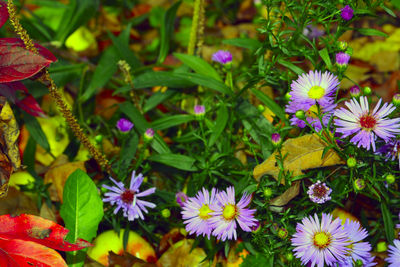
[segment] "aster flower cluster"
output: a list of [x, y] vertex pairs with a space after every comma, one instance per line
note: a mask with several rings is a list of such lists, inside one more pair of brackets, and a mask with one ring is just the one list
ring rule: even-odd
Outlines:
[[296, 231], [291, 240], [294, 247], [295, 256], [301, 260], [302, 264], [313, 267], [315, 266], [322, 267], [326, 265], [331, 266], [349, 267], [354, 265], [357, 261], [361, 261], [364, 266], [376, 266], [371, 255], [371, 245], [367, 242], [363, 241], [368, 235], [367, 231], [361, 227], [359, 223], [355, 221], [347, 220], [342, 226], [342, 220], [338, 218], [332, 221], [332, 215], [323, 213], [320, 221], [318, 215], [311, 216], [303, 218], [302, 222], [297, 224]]
[[[243, 231], [251, 232], [253, 227], [257, 226], [257, 221], [254, 217], [255, 210], [246, 208], [251, 203], [251, 195], [244, 193], [240, 200], [236, 204], [234, 187], [230, 186], [224, 191], [219, 192], [217, 189], [213, 188], [210, 192], [204, 188], [197, 193], [195, 197], [188, 198], [182, 205], [183, 205], [181, 214], [187, 231], [191, 234], [206, 236], [210, 238], [211, 234], [221, 241], [237, 239], [237, 226], [238, 224]], [[180, 196], [180, 201], [182, 201], [182, 197]]]

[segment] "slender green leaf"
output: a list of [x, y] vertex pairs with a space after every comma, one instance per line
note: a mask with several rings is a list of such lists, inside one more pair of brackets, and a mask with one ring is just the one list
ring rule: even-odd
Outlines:
[[165, 59], [169, 52], [171, 36], [173, 35], [176, 13], [181, 3], [181, 1], [179, 1], [174, 4], [165, 12], [163, 20], [164, 21], [162, 25], [160, 30], [161, 42], [159, 56], [157, 62], [160, 63], [164, 62]]
[[[120, 108], [123, 113], [135, 124], [135, 129], [137, 129], [140, 134], [143, 135], [146, 130], [151, 127], [150, 125], [143, 116], [136, 108], [133, 104], [128, 102], [123, 102], [125, 103], [120, 104]], [[161, 154], [162, 153], [170, 153], [170, 150], [167, 145], [161, 137], [156, 133], [155, 133], [153, 141], [151, 143], [151, 147], [156, 151]]]
[[197, 171], [197, 169], [194, 165], [195, 161], [196, 160], [192, 158], [184, 155], [168, 153], [169, 154], [159, 154], [153, 155], [147, 158], [148, 160], [156, 162], [182, 170], [189, 171]]
[[23, 112], [24, 116], [24, 121], [28, 131], [32, 137], [35, 142], [48, 152], [50, 151], [50, 146], [46, 136], [43, 131], [39, 123], [35, 117], [25, 112]]
[[209, 146], [213, 146], [216, 141], [220, 135], [221, 135], [225, 128], [228, 121], [228, 118], [229, 116], [227, 107], [225, 105], [221, 105], [218, 111], [217, 117], [214, 128], [213, 127], [212, 133], [209, 139]]
[[249, 38], [235, 38], [231, 39], [223, 40], [222, 43], [239, 47], [246, 48], [251, 50], [255, 50], [261, 47], [261, 43], [257, 40]]
[[210, 77], [205, 76], [205, 75], [194, 73], [175, 73], [174, 76], [194, 83], [201, 86], [212, 89], [221, 93], [230, 95], [233, 93], [229, 87], [228, 87], [223, 83]]
[[369, 28], [356, 28], [357, 31], [364, 35], [369, 36], [376, 36], [387, 37], [389, 36], [385, 33], [375, 29]]
[[165, 101], [171, 97], [177, 92], [171, 89], [169, 89], [165, 92], [157, 92], [151, 95], [147, 100], [144, 105], [143, 109], [144, 113], [145, 113], [152, 109], [161, 103]]
[[164, 117], [155, 121], [151, 124], [153, 129], [156, 130], [162, 130], [185, 123], [189, 122], [195, 119], [196, 118], [192, 115], [182, 114], [181, 115], [177, 115], [169, 116]]
[[379, 6], [386, 11], [389, 15], [396, 18], [396, 15], [390, 8], [386, 7], [384, 3], [383, 3]]
[[118, 165], [118, 169], [119, 169], [118, 173], [120, 177], [127, 177], [128, 175], [129, 169], [132, 165], [131, 163], [132, 161], [135, 157], [136, 152], [139, 141], [139, 138], [135, 131], [130, 131], [130, 132], [127, 139], [123, 144], [122, 149], [120, 154], [121, 156], [120, 162], [119, 160]]
[[395, 237], [394, 228], [394, 224], [393, 222], [391, 213], [388, 208], [385, 202], [383, 201], [381, 201], [381, 209], [385, 232], [387, 240], [391, 243], [392, 243]]
[[328, 69], [331, 69], [332, 68], [332, 64], [330, 58], [327, 48], [325, 48], [321, 50], [320, 49], [319, 54], [325, 63]]
[[[90, 242], [97, 234], [97, 229], [99, 224], [103, 217], [103, 202], [100, 197], [96, 186], [90, 177], [82, 170], [78, 169], [69, 176], [65, 184], [63, 194], [63, 203], [60, 209], [60, 214], [64, 221], [66, 228], [70, 230], [67, 237], [67, 241], [75, 242], [79, 237]], [[68, 253], [67, 260], [74, 266], [83, 266], [86, 255], [83, 251], [75, 251], [71, 253]]]
[[303, 70], [292, 63], [284, 60], [283, 59], [279, 59], [278, 62], [280, 64], [283, 66], [287, 67], [289, 69], [295, 73], [299, 75], [300, 75], [305, 72]]
[[254, 88], [251, 89], [254, 95], [262, 102], [276, 115], [282, 120], [285, 121], [287, 121], [286, 114], [279, 105], [268, 96], [262, 92]]
[[185, 54], [178, 53], [174, 53], [174, 56], [177, 58], [197, 73], [202, 74], [206, 76], [209, 76], [219, 81], [223, 81], [222, 80], [217, 71], [207, 62], [199, 57]]
[[104, 86], [111, 78], [117, 70], [118, 66], [117, 67], [118, 57], [117, 50], [115, 46], [111, 46], [103, 53], [97, 66], [95, 70], [94, 74], [88, 87], [79, 99], [79, 101], [84, 102], [93, 96], [96, 92], [96, 90]]

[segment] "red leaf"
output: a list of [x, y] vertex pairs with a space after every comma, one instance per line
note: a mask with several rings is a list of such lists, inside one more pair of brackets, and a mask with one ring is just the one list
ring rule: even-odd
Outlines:
[[15, 239], [14, 240], [0, 239], [0, 262], [2, 267], [12, 267], [16, 266], [23, 267], [30, 267], [34, 266], [41, 267], [66, 267], [67, 265], [59, 253], [54, 250], [41, 245], [34, 242]]
[[[0, 83], [0, 95], [5, 96], [8, 100], [17, 105], [28, 113], [34, 116], [46, 117], [45, 113], [32, 95], [28, 91], [24, 84], [18, 81], [14, 82]], [[21, 91], [23, 96], [18, 99], [16, 95], [16, 91]]]
[[5, 1], [0, 1], [0, 26], [1, 28], [6, 21], [7, 21], [9, 16], [7, 7], [7, 3], [3, 2]]
[[82, 249], [93, 245], [82, 239], [78, 239], [75, 244], [66, 241], [65, 238], [69, 230], [53, 222], [34, 215], [21, 214], [21, 215], [14, 217], [7, 215], [0, 216], [0, 238], [11, 239], [18, 239], [32, 241], [54, 249], [65, 251], [73, 251]]
[[0, 38], [0, 83], [21, 80], [28, 78], [39, 72], [43, 68], [48, 66], [52, 62], [57, 59], [45, 48], [36, 44], [35, 46], [37, 47], [40, 54], [36, 54], [24, 48], [23, 41], [17, 38]]

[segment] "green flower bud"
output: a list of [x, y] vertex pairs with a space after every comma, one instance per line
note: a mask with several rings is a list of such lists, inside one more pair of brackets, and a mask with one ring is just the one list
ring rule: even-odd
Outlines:
[[282, 239], [286, 239], [287, 235], [288, 237], [288, 233], [287, 229], [283, 228], [280, 228], [278, 231], [278, 237], [280, 237]]
[[376, 249], [378, 253], [387, 251], [388, 247], [386, 242], [385, 241], [381, 241], [376, 245]]
[[343, 41], [342, 41], [338, 43], [338, 47], [340, 50], [345, 51], [346, 50], [348, 46], [347, 42]]
[[293, 253], [289, 252], [287, 253], [286, 254], [286, 260], [290, 262], [293, 261], [294, 258]]
[[95, 141], [97, 144], [101, 144], [103, 139], [103, 136], [102, 135], [99, 135], [95, 136]]
[[389, 184], [391, 184], [395, 182], [396, 178], [393, 174], [388, 174], [386, 177], [386, 182]]
[[366, 186], [365, 180], [358, 178], [354, 181], [353, 185], [355, 189], [359, 191], [363, 190]]
[[350, 168], [354, 168], [357, 164], [357, 160], [353, 157], [349, 157], [347, 160], [347, 166]]
[[300, 110], [296, 111], [295, 115], [297, 118], [302, 120], [305, 119], [305, 112], [303, 110]]
[[270, 198], [273, 194], [272, 189], [270, 187], [266, 187], [263, 192], [264, 193], [264, 197], [266, 198]]
[[259, 106], [257, 107], [259, 111], [260, 112], [264, 112], [265, 108], [264, 106], [260, 104], [261, 105], [257, 105]]
[[291, 99], [291, 96], [289, 92], [287, 92], [284, 97], [285, 100], [288, 101]]
[[393, 105], [397, 106], [395, 107], [400, 107], [400, 94], [398, 93], [393, 96], [392, 101]]
[[363, 88], [363, 92], [365, 96], [366, 95], [367, 96], [372, 94], [372, 89], [369, 87], [367, 86]]
[[168, 218], [171, 216], [171, 213], [169, 209], [163, 209], [161, 212], [162, 217], [167, 219]]

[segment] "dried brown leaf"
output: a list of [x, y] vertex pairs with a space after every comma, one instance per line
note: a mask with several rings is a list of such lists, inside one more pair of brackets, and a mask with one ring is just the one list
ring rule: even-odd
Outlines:
[[299, 194], [300, 186], [300, 181], [295, 181], [283, 194], [271, 200], [269, 204], [273, 206], [276, 206], [281, 207], [287, 204], [288, 202]]

